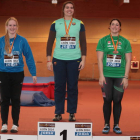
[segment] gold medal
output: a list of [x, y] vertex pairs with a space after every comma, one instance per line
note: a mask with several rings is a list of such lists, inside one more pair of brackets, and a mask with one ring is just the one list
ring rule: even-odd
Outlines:
[[66, 35], [65, 33], [64, 37], [70, 37], [69, 33], [68, 35], [69, 31], [69, 30], [73, 20], [73, 18], [71, 18], [71, 20], [69, 24], [68, 29], [67, 28], [66, 22], [64, 18], [64, 20]]
[[117, 54], [119, 52], [117, 51], [113, 51], [114, 54]]
[[70, 37], [70, 35], [69, 34], [65, 34], [64, 37]]

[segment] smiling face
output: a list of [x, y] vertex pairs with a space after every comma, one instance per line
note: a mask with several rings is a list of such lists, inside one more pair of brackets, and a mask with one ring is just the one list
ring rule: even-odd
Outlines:
[[113, 34], [119, 34], [119, 33], [121, 29], [120, 23], [116, 20], [113, 20], [110, 25], [110, 28], [111, 34], [115, 35]]
[[16, 21], [11, 19], [11, 21], [10, 19], [6, 26], [6, 29], [10, 37], [11, 36], [15, 36], [16, 32], [17, 34], [18, 26]]
[[64, 14], [64, 17], [72, 17], [74, 13], [74, 7], [71, 3], [67, 3], [64, 8], [64, 12], [63, 10]]

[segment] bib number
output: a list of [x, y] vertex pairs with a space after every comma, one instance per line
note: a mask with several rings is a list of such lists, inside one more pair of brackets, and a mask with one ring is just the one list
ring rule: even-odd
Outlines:
[[61, 37], [60, 46], [61, 49], [75, 49], [76, 47], [76, 38], [74, 37]]
[[121, 55], [109, 55], [108, 53], [106, 60], [106, 66], [111, 67], [121, 67]]

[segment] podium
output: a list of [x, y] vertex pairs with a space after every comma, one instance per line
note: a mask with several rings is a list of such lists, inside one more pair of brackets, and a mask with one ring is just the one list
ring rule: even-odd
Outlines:
[[38, 140], [44, 140], [48, 139], [49, 140], [92, 140], [92, 124], [91, 120], [78, 120], [74, 122], [68, 122], [68, 120], [64, 120], [57, 122], [53, 122], [52, 119], [40, 119], [38, 123]]
[[[109, 134], [100, 136], [100, 135], [98, 136], [92, 135], [92, 125], [93, 127], [91, 120], [81, 119], [80, 119], [75, 122], [68, 122], [68, 120], [65, 120], [65, 119], [58, 122], [53, 122], [52, 119], [39, 119], [36, 133], [32, 132], [31, 130], [27, 130], [23, 132], [20, 132], [23, 130], [19, 130], [19, 132], [15, 134], [10, 133], [0, 134], [0, 140], [140, 140], [140, 136], [126, 136], [120, 135], [110, 136]], [[110, 133], [111, 135], [111, 132]]]

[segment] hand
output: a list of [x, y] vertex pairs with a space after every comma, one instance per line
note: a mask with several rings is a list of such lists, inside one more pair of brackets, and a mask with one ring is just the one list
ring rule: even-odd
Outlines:
[[99, 79], [99, 84], [102, 88], [103, 87], [103, 83], [107, 84], [106, 83], [106, 81], [104, 76], [100, 76]]
[[53, 71], [53, 66], [52, 62], [47, 62], [47, 69], [51, 71]]
[[83, 69], [85, 65], [85, 61], [81, 61], [78, 68], [80, 69], [78, 69], [79, 71]]
[[33, 80], [33, 83], [36, 84], [37, 82], [37, 77], [36, 76], [32, 76]]
[[123, 89], [125, 90], [128, 86], [128, 79], [124, 78], [123, 79], [121, 85], [123, 84]]

